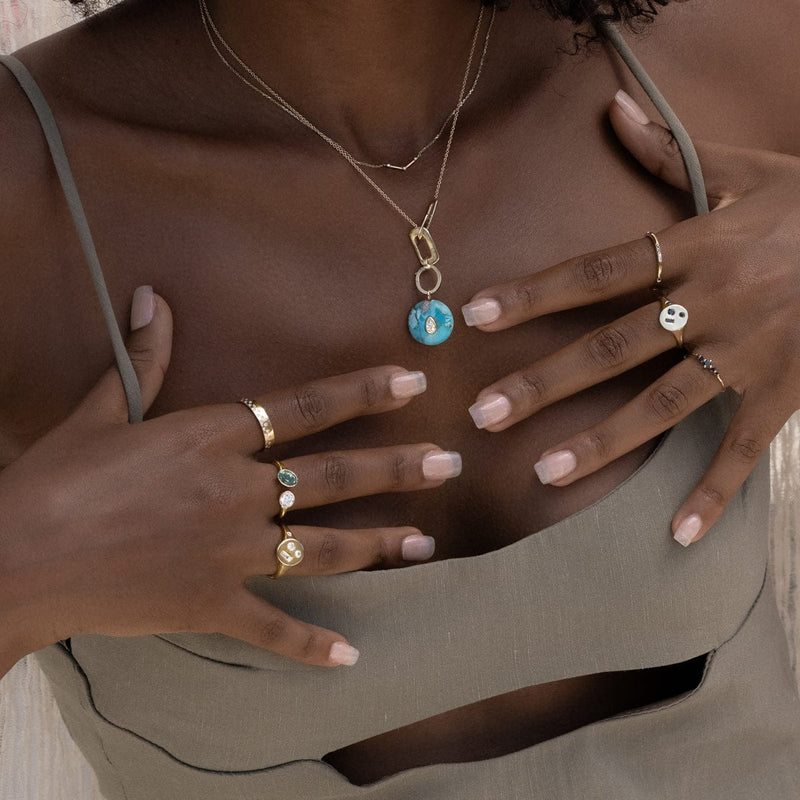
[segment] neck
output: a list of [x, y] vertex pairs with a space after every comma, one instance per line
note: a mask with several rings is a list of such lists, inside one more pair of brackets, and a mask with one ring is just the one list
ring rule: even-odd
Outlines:
[[[404, 156], [425, 145], [457, 103], [480, 7], [476, 0], [278, 0], [206, 0], [214, 22], [230, 46], [260, 78], [305, 116], [359, 157], [381, 160]], [[475, 50], [471, 75], [477, 67], [491, 10], [486, 10]]]

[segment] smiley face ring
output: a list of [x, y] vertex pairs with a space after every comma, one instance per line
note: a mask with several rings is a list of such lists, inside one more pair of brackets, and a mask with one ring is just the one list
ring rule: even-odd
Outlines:
[[662, 297], [660, 301], [661, 305], [661, 311], [659, 317], [659, 324], [666, 330], [672, 333], [677, 343], [678, 347], [683, 348], [684, 344], [684, 336], [683, 331], [688, 322], [689, 318], [688, 310], [683, 306], [672, 302], [666, 297]]
[[278, 579], [284, 575], [288, 570], [301, 562], [304, 556], [304, 548], [302, 544], [288, 528], [285, 524], [281, 523], [280, 525], [282, 537], [276, 548], [275, 552], [277, 563], [277, 567], [274, 573], [268, 577], [274, 579]]

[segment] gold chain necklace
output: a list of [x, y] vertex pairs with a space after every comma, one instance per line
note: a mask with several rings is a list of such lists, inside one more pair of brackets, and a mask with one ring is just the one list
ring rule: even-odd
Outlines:
[[[433, 197], [421, 224], [417, 224], [364, 170], [361, 165], [343, 146], [312, 123], [273, 89], [242, 60], [224, 38], [214, 22], [205, 0], [198, 0], [202, 22], [210, 43], [217, 55], [233, 74], [254, 91], [280, 108], [318, 136], [347, 161], [353, 168], [379, 195], [391, 207], [412, 227], [409, 237], [420, 267], [415, 274], [415, 285], [419, 292], [426, 296], [426, 300], [417, 303], [411, 310], [408, 317], [409, 332], [416, 341], [428, 345], [436, 345], [445, 341], [452, 332], [454, 321], [452, 311], [441, 301], [433, 300], [432, 296], [441, 286], [442, 276], [438, 267], [439, 253], [430, 232], [460, 112], [465, 100], [466, 87], [474, 56], [484, 12], [482, 4], [476, 24], [457, 103], [453, 111], [449, 134]], [[491, 17], [486, 35], [481, 63], [487, 49], [496, 9], [493, 4]], [[424, 289], [422, 282], [429, 272], [433, 277], [433, 286]], [[220, 44], [245, 74], [240, 73], [220, 49]]]

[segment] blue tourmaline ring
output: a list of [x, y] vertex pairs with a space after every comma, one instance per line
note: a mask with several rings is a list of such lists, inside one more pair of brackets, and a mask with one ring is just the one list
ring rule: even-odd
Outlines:
[[279, 484], [285, 488], [279, 495], [279, 505], [280, 509], [278, 519], [283, 519], [287, 511], [295, 504], [296, 498], [294, 491], [291, 491], [298, 485], [298, 477], [293, 471], [287, 468], [279, 460], [272, 463], [278, 469], [277, 478]]

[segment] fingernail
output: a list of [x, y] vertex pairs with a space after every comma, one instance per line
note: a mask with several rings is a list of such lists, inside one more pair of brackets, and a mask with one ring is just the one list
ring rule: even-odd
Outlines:
[[490, 299], [482, 299], [462, 306], [462, 313], [467, 326], [473, 326], [492, 323], [500, 317], [501, 310], [500, 305], [497, 301]]
[[674, 539], [684, 547], [688, 547], [693, 541], [699, 532], [702, 526], [702, 521], [700, 516], [696, 514], [691, 514], [681, 522], [674, 534]]
[[390, 392], [395, 399], [406, 399], [423, 393], [427, 387], [427, 381], [424, 373], [417, 371], [396, 375], [390, 379]]
[[639, 124], [647, 125], [650, 121], [647, 115], [637, 103], [623, 90], [619, 90], [615, 96], [615, 100], [628, 117]]
[[130, 327], [132, 331], [142, 328], [149, 324], [152, 320], [155, 309], [155, 303], [152, 286], [143, 285], [137, 288], [133, 294], [130, 319]]
[[478, 401], [469, 408], [469, 412], [477, 428], [483, 429], [491, 425], [497, 424], [505, 420], [511, 413], [511, 404], [507, 397], [501, 394], [490, 394]]
[[433, 537], [416, 534], [407, 537], [402, 541], [401, 548], [402, 558], [407, 561], [424, 561], [430, 559], [434, 553], [435, 549], [435, 541]]
[[329, 662], [335, 665], [354, 666], [358, 660], [360, 655], [359, 651], [348, 644], [340, 641], [334, 643], [331, 647], [329, 655]]
[[443, 480], [455, 477], [461, 473], [462, 467], [462, 459], [460, 453], [451, 451], [449, 452], [436, 452], [430, 453], [423, 458], [422, 465], [424, 477], [428, 480]]
[[575, 454], [569, 450], [561, 450], [545, 456], [534, 465], [534, 469], [541, 483], [547, 485], [568, 475], [576, 469], [577, 463]]

